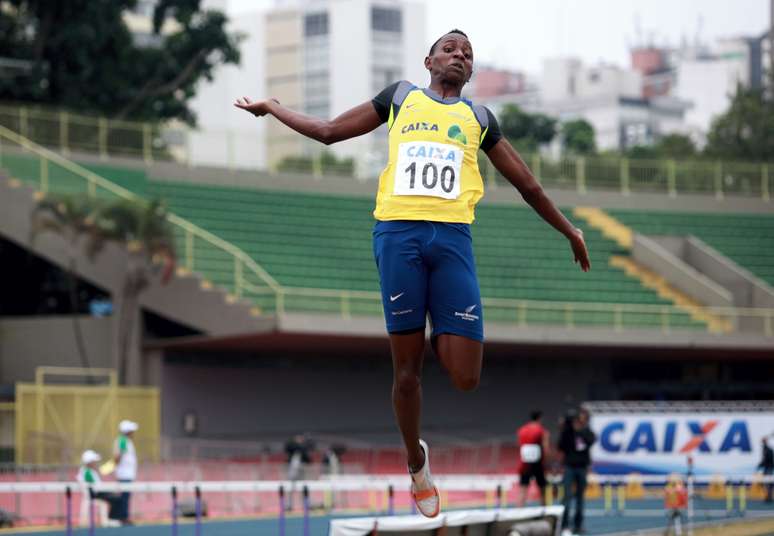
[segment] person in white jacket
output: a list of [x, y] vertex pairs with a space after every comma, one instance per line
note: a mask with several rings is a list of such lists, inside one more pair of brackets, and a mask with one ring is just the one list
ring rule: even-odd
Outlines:
[[[136, 452], [133, 440], [134, 433], [138, 430], [138, 423], [128, 420], [122, 420], [119, 424], [119, 435], [114, 442], [113, 455], [113, 459], [116, 465], [115, 470], [116, 479], [120, 482], [125, 483], [136, 481], [138, 464]], [[130, 517], [130, 492], [121, 492], [121, 505], [117, 517], [125, 525], [131, 524]]]

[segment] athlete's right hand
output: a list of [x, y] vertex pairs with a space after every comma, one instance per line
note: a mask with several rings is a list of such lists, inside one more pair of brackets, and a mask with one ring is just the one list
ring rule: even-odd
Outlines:
[[276, 99], [272, 99], [253, 102], [247, 97], [242, 97], [235, 102], [234, 106], [252, 113], [254, 116], [259, 117], [266, 115], [269, 111], [269, 102], [279, 103]]
[[589, 271], [591, 264], [589, 259], [588, 252], [583, 235], [582, 229], [575, 228], [569, 238], [573, 252], [575, 263], [580, 264], [581, 269], [585, 272]]

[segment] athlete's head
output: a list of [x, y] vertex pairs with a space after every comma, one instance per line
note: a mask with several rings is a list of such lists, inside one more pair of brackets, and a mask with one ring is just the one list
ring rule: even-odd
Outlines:
[[536, 410], [537, 411], [532, 411], [530, 414], [530, 420], [535, 421], [539, 421], [542, 417], [542, 411]]
[[431, 78], [437, 77], [445, 82], [461, 86], [468, 82], [473, 72], [473, 53], [471, 44], [465, 33], [457, 29], [453, 29], [438, 39], [431, 47], [425, 61], [425, 67], [431, 72]]

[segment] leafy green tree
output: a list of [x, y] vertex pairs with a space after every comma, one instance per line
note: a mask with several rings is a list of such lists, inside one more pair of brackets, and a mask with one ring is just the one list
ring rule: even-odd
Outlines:
[[662, 136], [656, 143], [650, 145], [639, 145], [628, 148], [625, 153], [627, 157], [635, 159], [670, 159], [681, 160], [693, 158], [697, 156], [697, 150], [693, 141], [690, 137], [680, 134], [670, 134]]
[[531, 114], [522, 110], [519, 106], [512, 104], [506, 104], [502, 109], [499, 115], [498, 120], [503, 135], [511, 141], [518, 150], [528, 152], [535, 151], [540, 145], [550, 143], [556, 134], [556, 128], [557, 120], [543, 114]]
[[[155, 7], [152, 33], [141, 42], [132, 34], [124, 21], [124, 14], [137, 4], [137, 0], [56, 0], [0, 0], [0, 57], [17, 60], [24, 66], [0, 78], [0, 99], [48, 104], [76, 111], [98, 113], [114, 119], [153, 121], [175, 118], [194, 124], [195, 118], [187, 103], [195, 94], [197, 82], [203, 79], [211, 80], [215, 66], [239, 63], [238, 37], [225, 32], [226, 16], [220, 12], [200, 9], [201, 0], [159, 0]], [[172, 21], [173, 32], [161, 32], [164, 21]]]
[[120, 200], [109, 204], [99, 211], [94, 230], [91, 234], [87, 247], [87, 252], [92, 258], [98, 254], [106, 242], [115, 242], [127, 246], [128, 260], [122, 290], [118, 315], [118, 373], [120, 381], [126, 382], [129, 353], [134, 331], [140, 316], [139, 295], [147, 288], [154, 273], [161, 271], [161, 283], [166, 284], [173, 274], [175, 263], [174, 233], [167, 219], [167, 211], [163, 203], [157, 200], [149, 202], [138, 200]]
[[633, 159], [650, 159], [654, 160], [660, 158], [658, 151], [655, 145], [636, 145], [627, 148], [624, 153], [626, 157]]
[[565, 150], [571, 153], [584, 155], [593, 154], [596, 150], [595, 133], [592, 125], [587, 121], [583, 119], [564, 122], [561, 126], [562, 143]]
[[329, 151], [323, 151], [320, 156], [322, 172], [326, 175], [351, 176], [354, 176], [354, 158], [337, 158], [333, 152]]
[[695, 157], [697, 153], [696, 145], [690, 137], [682, 134], [668, 134], [660, 138], [655, 145], [656, 151], [660, 158], [677, 159], [687, 159]]
[[705, 152], [709, 156], [717, 158], [768, 161], [774, 160], [774, 99], [762, 89], [746, 88], [739, 86], [727, 112], [715, 118], [711, 127]]
[[314, 169], [313, 158], [306, 156], [287, 156], [280, 161], [277, 165], [277, 169], [279, 172], [298, 173], [312, 174]]

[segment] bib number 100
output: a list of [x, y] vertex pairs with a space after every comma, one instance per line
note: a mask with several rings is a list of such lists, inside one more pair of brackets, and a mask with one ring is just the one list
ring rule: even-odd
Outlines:
[[[456, 177], [454, 168], [448, 165], [441, 167], [440, 172], [437, 165], [432, 162], [427, 162], [422, 166], [421, 173], [421, 178], [422, 188], [430, 190], [435, 189], [440, 179], [440, 187], [444, 192], [451, 193], [454, 187]], [[404, 171], [410, 175], [409, 184], [409, 189], [414, 189], [417, 177], [417, 162], [412, 162]]]

